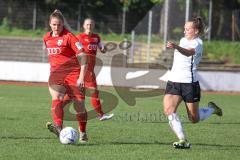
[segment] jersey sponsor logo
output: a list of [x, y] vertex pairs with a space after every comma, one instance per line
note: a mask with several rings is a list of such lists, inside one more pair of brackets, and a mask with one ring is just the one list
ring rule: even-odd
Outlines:
[[58, 47], [59, 45], [60, 47], [63, 42], [63, 40], [58, 40], [57, 43]]
[[76, 42], [75, 45], [78, 49], [79, 50], [81, 50], [83, 47], [81, 43], [80, 42]]
[[49, 55], [53, 55], [60, 54], [61, 53], [61, 49], [59, 48], [47, 48], [48, 54]]
[[93, 51], [97, 50], [97, 45], [95, 44], [89, 44], [87, 47], [88, 50], [95, 50]]

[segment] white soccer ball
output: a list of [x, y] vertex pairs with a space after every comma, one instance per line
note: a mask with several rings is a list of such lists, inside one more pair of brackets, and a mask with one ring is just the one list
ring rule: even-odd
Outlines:
[[59, 136], [60, 142], [63, 144], [74, 144], [78, 141], [79, 135], [76, 129], [75, 129], [71, 127], [66, 127], [62, 129]]

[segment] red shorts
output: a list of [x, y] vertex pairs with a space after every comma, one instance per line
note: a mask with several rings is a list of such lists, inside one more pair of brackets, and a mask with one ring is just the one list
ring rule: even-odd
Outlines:
[[97, 86], [95, 73], [93, 72], [87, 71], [85, 77], [84, 82], [85, 80], [85, 87], [88, 88], [96, 88]]
[[79, 89], [77, 85], [77, 81], [79, 77], [79, 72], [51, 72], [50, 74], [48, 84], [49, 82], [49, 86], [54, 85], [60, 85], [65, 87], [66, 89], [66, 94], [72, 99], [85, 99], [85, 93]]

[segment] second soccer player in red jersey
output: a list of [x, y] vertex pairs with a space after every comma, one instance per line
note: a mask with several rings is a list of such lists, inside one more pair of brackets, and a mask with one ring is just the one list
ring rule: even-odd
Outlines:
[[94, 110], [98, 113], [100, 121], [110, 119], [115, 115], [113, 114], [105, 114], [102, 109], [101, 103], [99, 97], [99, 92], [97, 88], [96, 77], [94, 71], [94, 66], [95, 68], [97, 50], [99, 49], [102, 53], [105, 53], [106, 51], [104, 46], [101, 42], [101, 40], [98, 34], [93, 33], [94, 28], [95, 24], [93, 20], [89, 18], [86, 18], [83, 25], [84, 31], [85, 32], [78, 35], [77, 36], [77, 37], [83, 46], [84, 49], [88, 56], [88, 62], [87, 71], [85, 77], [85, 88], [86, 88], [90, 91], [91, 97], [91, 103], [94, 108]]

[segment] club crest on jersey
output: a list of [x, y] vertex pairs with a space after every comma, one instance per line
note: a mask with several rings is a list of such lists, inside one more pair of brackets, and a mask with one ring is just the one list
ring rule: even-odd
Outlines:
[[61, 46], [63, 42], [63, 40], [58, 40], [57, 43], [58, 46]]
[[76, 42], [75, 45], [78, 49], [79, 50], [81, 50], [83, 48], [81, 43], [80, 42]]
[[93, 38], [95, 42], [98, 42], [98, 38]]
[[89, 42], [89, 39], [85, 38], [84, 40], [85, 42]]

